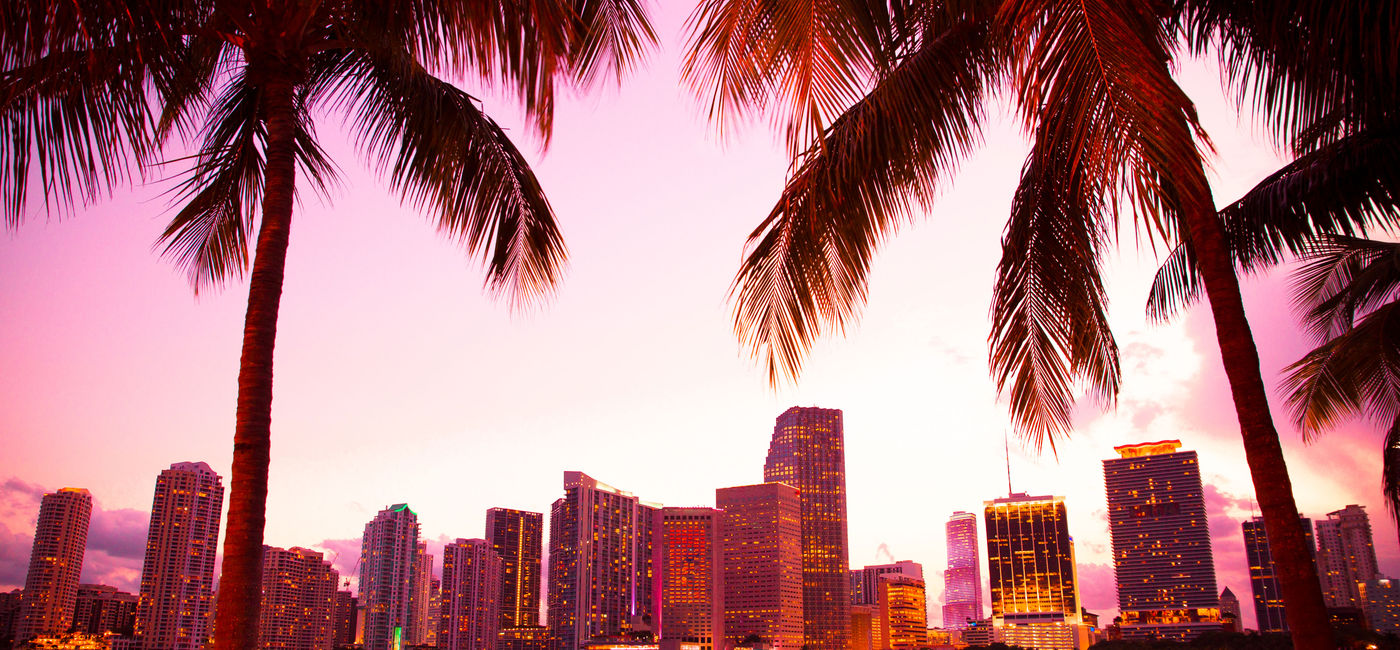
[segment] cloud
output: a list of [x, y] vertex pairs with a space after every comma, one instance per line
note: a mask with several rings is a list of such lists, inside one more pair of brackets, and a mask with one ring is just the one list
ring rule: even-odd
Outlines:
[[1101, 625], [1107, 625], [1118, 612], [1117, 594], [1114, 568], [1111, 564], [1089, 563], [1078, 563], [1077, 570], [1081, 602], [1082, 606], [1091, 612], [1099, 615]]
[[[81, 582], [107, 584], [132, 593], [138, 589], [149, 523], [149, 514], [135, 509], [106, 510], [95, 502], [92, 510], [81, 578]], [[33, 533], [43, 495], [52, 490], [12, 477], [0, 484], [0, 589], [6, 590], [23, 586], [33, 545]]]

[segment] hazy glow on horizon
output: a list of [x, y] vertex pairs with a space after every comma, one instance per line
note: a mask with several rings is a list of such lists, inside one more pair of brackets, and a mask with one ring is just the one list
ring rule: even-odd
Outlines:
[[[518, 137], [556, 211], [572, 256], [565, 280], [551, 303], [521, 315], [482, 295], [480, 269], [396, 198], [340, 134], [337, 116], [322, 116], [319, 132], [345, 179], [328, 203], [305, 191], [294, 220], [278, 338], [267, 544], [356, 550], [337, 560], [342, 572], [353, 567], [363, 524], [388, 503], [411, 503], [430, 541], [481, 536], [489, 506], [548, 512], [565, 470], [579, 470], [648, 500], [676, 506], [713, 504], [714, 488], [759, 482], [775, 416], [794, 404], [845, 410], [851, 566], [901, 559], [920, 561], [929, 577], [930, 621], [940, 619], [945, 521], [954, 510], [975, 511], [1007, 490], [1002, 438], [1008, 422], [986, 370], [988, 304], [1002, 229], [1026, 148], [1014, 120], [1002, 114], [924, 222], [904, 228], [877, 256], [862, 320], [844, 335], [817, 342], [800, 384], [773, 390], [733, 337], [726, 293], [747, 236], [777, 198], [788, 166], [780, 144], [761, 119], [722, 142], [678, 77], [686, 8], [671, 7], [656, 17], [662, 47], [623, 86], [560, 102], [551, 149], [540, 154], [511, 102], [487, 95], [486, 110]], [[132, 584], [130, 529], [144, 532], [155, 476], [174, 461], [206, 460], [227, 482], [245, 282], [194, 299], [181, 273], [150, 250], [170, 213], [160, 193], [168, 184], [151, 183], [60, 221], [38, 214], [0, 244], [0, 407], [5, 416], [0, 501], [0, 588], [22, 584], [37, 505], [30, 488], [87, 487], [111, 521], [112, 548], [90, 554], [85, 579]], [[1012, 440], [1013, 489], [1066, 496], [1086, 607], [1104, 615], [1116, 610], [1100, 463], [1115, 445], [1172, 438], [1198, 453], [1208, 493], [1219, 585], [1237, 593], [1253, 625], [1239, 520], [1250, 516], [1252, 491], [1208, 313], [1202, 306], [1169, 326], [1148, 324], [1142, 306], [1156, 259], [1126, 231], [1108, 282], [1125, 381], [1116, 410], [1081, 404], [1073, 437], [1040, 454]], [[1301, 511], [1317, 519], [1352, 502], [1368, 506], [1383, 572], [1400, 573], [1396, 529], [1380, 498], [1378, 429], [1358, 422], [1305, 448], [1272, 396]], [[1181, 74], [1219, 151], [1213, 167], [1217, 203], [1231, 201], [1282, 163], [1265, 135], [1226, 100], [1212, 64], [1188, 61]], [[1287, 283], [1273, 276], [1246, 283], [1246, 301], [1268, 381], [1309, 347], [1288, 307]]]

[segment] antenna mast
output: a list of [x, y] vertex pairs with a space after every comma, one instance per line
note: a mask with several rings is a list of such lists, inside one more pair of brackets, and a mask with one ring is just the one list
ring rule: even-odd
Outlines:
[[1009, 458], [1009, 431], [1004, 428], [1004, 441], [1006, 462], [1006, 466], [1008, 486], [1008, 498], [1013, 494], [1011, 476], [1011, 468]]

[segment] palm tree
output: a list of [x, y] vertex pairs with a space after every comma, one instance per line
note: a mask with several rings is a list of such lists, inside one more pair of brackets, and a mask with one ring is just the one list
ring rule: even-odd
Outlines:
[[[1209, 300], [1256, 491], [1277, 565], [1296, 647], [1329, 648], [1331, 637], [1245, 315], [1226, 237], [1203, 168], [1209, 144], [1189, 99], [1170, 76], [1170, 64], [1184, 44], [1201, 53], [1218, 42], [1231, 80], [1264, 100], [1271, 123], [1290, 136], [1336, 102], [1337, 86], [1346, 84], [1333, 50], [1353, 47], [1330, 39], [1330, 2], [1235, 3], [1223, 0], [1181, 0], [1175, 3], [1032, 0], [761, 2], [754, 0], [705, 0], [692, 17], [692, 40], [684, 71], [718, 118], [777, 106], [775, 120], [784, 126], [794, 169], [776, 205], [750, 236], [748, 255], [733, 283], [736, 334], [765, 365], [771, 382], [797, 377], [805, 351], [817, 336], [851, 322], [865, 297], [867, 271], [875, 247], [932, 203], [938, 184], [977, 143], [988, 89], [1008, 83], [1033, 140], [1007, 226], [994, 294], [990, 362], [998, 389], [1008, 393], [1013, 423], [1038, 446], [1068, 434], [1075, 388], [1083, 384], [1105, 400], [1117, 395], [1120, 378], [1118, 351], [1107, 322], [1101, 271], [1102, 255], [1113, 242], [1119, 207], [1128, 207], [1152, 237], [1187, 246]], [[1382, 35], [1391, 22], [1370, 23]]]
[[256, 232], [239, 377], [229, 510], [215, 634], [218, 648], [250, 649], [257, 644], [260, 568], [268, 474], [274, 343], [297, 174], [319, 191], [334, 179], [333, 167], [318, 144], [311, 114], [320, 106], [341, 113], [360, 147], [409, 203], [434, 215], [438, 228], [486, 263], [488, 288], [517, 302], [536, 299], [555, 285], [566, 253], [550, 206], [529, 165], [505, 133], [466, 93], [434, 75], [436, 70], [503, 86], [519, 97], [537, 132], [548, 142], [557, 83], [589, 84], [605, 75], [620, 76], [655, 39], [640, 0], [504, 0], [497, 2], [342, 0], [90, 0], [79, 2], [15, 0], [0, 7], [0, 178], [0, 193], [7, 227], [17, 228], [26, 215], [30, 184], [40, 185], [47, 209], [61, 213], [95, 200], [159, 161], [163, 145], [175, 138], [199, 143], [176, 194], [181, 207], [164, 233], [165, 252], [187, 271], [196, 290], [216, 287], [249, 271], [248, 240]]

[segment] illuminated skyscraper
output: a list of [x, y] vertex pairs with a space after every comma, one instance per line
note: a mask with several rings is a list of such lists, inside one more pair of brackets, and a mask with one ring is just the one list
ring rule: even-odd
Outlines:
[[486, 515], [486, 538], [502, 560], [501, 584], [500, 623], [501, 629], [513, 627], [539, 626], [539, 608], [541, 592], [541, 560], [543, 544], [543, 514], [503, 508], [490, 508]]
[[1085, 647], [1087, 640], [1082, 625], [1073, 546], [1068, 530], [1064, 497], [1013, 494], [1008, 497], [985, 502], [985, 519], [993, 624], [998, 630], [999, 638], [1009, 645], [1060, 650]]
[[1239, 600], [1227, 586], [1222, 591], [1219, 597], [1222, 625], [1228, 632], [1239, 633], [1243, 630], [1242, 613]]
[[593, 637], [618, 635], [629, 629], [652, 625], [655, 613], [653, 531], [659, 508], [644, 504], [635, 496], [602, 483], [581, 472], [567, 470], [564, 474], [565, 496], [554, 502], [551, 513], [548, 606], [548, 622], [555, 650], [577, 650]]
[[358, 612], [358, 602], [351, 591], [337, 591], [335, 597], [334, 630], [335, 644], [336, 648], [355, 644]]
[[18, 616], [15, 634], [16, 643], [30, 639], [37, 635], [66, 632], [72, 625], [91, 514], [92, 500], [88, 490], [77, 488], [62, 488], [56, 492], [43, 495], [40, 505], [21, 607]]
[[880, 636], [884, 641], [884, 647], [890, 650], [913, 650], [927, 646], [927, 622], [925, 584], [922, 579], [899, 573], [886, 573], [879, 576], [879, 623], [882, 629]]
[[205, 462], [173, 464], [159, 475], [156, 484], [141, 580], [140, 600], [136, 621], [136, 634], [143, 650], [198, 650], [204, 648], [211, 635], [214, 604], [213, 580], [223, 497], [222, 479]]
[[419, 527], [415, 513], [405, 504], [396, 504], [383, 509], [365, 526], [359, 570], [359, 603], [363, 610], [363, 650], [388, 650], [404, 643], [409, 624], [418, 547]]
[[419, 541], [415, 550], [412, 582], [410, 588], [409, 622], [404, 635], [407, 645], [428, 645], [436, 634], [437, 620], [431, 613], [433, 597], [432, 585], [433, 579], [434, 556], [427, 552], [426, 542]]
[[712, 650], [723, 647], [724, 629], [722, 542], [720, 535], [721, 511], [711, 508], [672, 508], [662, 508], [658, 542], [661, 610], [660, 640], [663, 650]]
[[259, 630], [259, 647], [268, 650], [333, 650], [335, 639], [334, 611], [339, 575], [319, 552], [301, 548], [284, 549], [264, 546]]
[[878, 605], [880, 596], [880, 577], [887, 574], [898, 574], [910, 576], [922, 580], [924, 576], [922, 565], [916, 562], [906, 560], [882, 565], [868, 565], [860, 569], [853, 569], [849, 573], [852, 577], [850, 582], [851, 586], [852, 604], [873, 605]]
[[[1283, 600], [1275, 571], [1263, 518], [1256, 517], [1242, 523], [1242, 528], [1258, 630], [1262, 632], [1288, 633], [1288, 629]], [[1314, 548], [1312, 520], [1300, 517], [1307, 545], [1310, 549]]]
[[775, 650], [798, 650], [803, 646], [803, 599], [801, 506], [797, 488], [780, 483], [721, 488], [716, 491], [716, 505], [722, 511], [723, 581], [725, 615], [724, 634], [730, 642], [739, 642], [752, 635], [772, 645]]
[[501, 577], [503, 562], [486, 539], [459, 539], [444, 547], [440, 624], [437, 635], [437, 647], [441, 650], [495, 650], [500, 627]]
[[846, 650], [850, 625], [850, 596], [844, 449], [843, 415], [838, 409], [792, 407], [777, 418], [764, 470], [764, 482], [780, 482], [798, 488], [802, 507], [803, 600], [805, 642], [811, 650]]
[[79, 584], [74, 612], [74, 629], [78, 632], [92, 634], [103, 634], [108, 632], [128, 636], [134, 634], [134, 623], [139, 599], [138, 595], [120, 591], [116, 587], [97, 584]]
[[1377, 579], [1379, 575], [1369, 518], [1362, 505], [1350, 505], [1345, 508], [1328, 514], [1326, 520], [1319, 520], [1316, 526], [1318, 567], [1325, 601], [1328, 607], [1364, 607], [1357, 584]]
[[1103, 461], [1122, 633], [1125, 640], [1159, 639], [1187, 642], [1204, 632], [1221, 630], [1218, 593], [1197, 452], [1180, 450], [1181, 441], [1171, 440], [1114, 447], [1121, 457]]
[[980, 570], [980, 555], [978, 551], [977, 517], [974, 513], [958, 511], [950, 517], [945, 527], [947, 543], [948, 566], [944, 573], [945, 590], [944, 599], [945, 603], [942, 608], [943, 627], [947, 629], [965, 629], [969, 620], [979, 620], [983, 618], [983, 603]]

